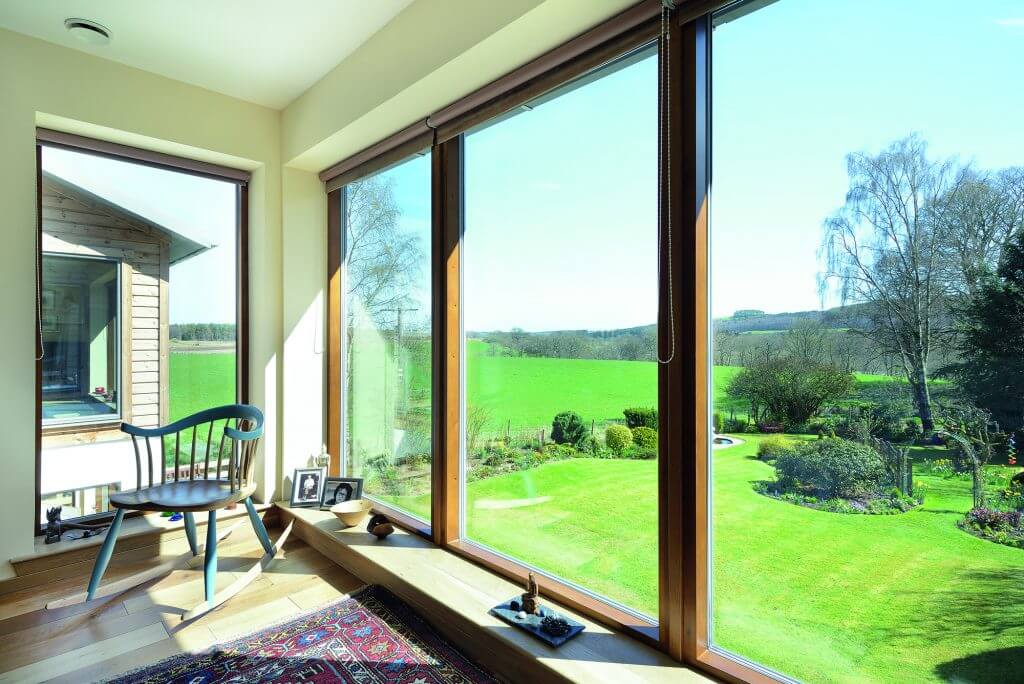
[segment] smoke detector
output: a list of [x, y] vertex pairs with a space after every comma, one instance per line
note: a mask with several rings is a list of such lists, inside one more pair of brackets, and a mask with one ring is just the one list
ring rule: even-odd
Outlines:
[[83, 42], [95, 45], [105, 45], [109, 44], [111, 37], [110, 30], [98, 23], [90, 20], [78, 18], [67, 18], [64, 23], [65, 27], [70, 33]]

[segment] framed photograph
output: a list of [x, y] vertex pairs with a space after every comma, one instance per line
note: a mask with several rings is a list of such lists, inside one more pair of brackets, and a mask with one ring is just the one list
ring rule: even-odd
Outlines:
[[314, 507], [319, 504], [322, 496], [325, 476], [324, 470], [320, 468], [301, 468], [294, 471], [290, 505], [294, 507]]
[[351, 500], [361, 499], [363, 482], [361, 478], [326, 477], [320, 508], [328, 508], [336, 504]]

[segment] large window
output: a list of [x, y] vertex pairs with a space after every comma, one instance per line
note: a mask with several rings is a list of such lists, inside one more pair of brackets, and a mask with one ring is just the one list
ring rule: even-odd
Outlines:
[[[236, 184], [44, 144], [41, 150], [41, 264], [39, 306], [41, 408], [40, 501], [39, 522], [45, 522], [45, 508], [61, 505], [63, 520], [107, 512], [109, 493], [135, 487], [135, 455], [119, 428], [121, 421], [145, 427], [164, 424], [203, 409], [238, 400], [238, 248], [240, 187]], [[173, 445], [168, 443], [164, 461], [173, 477]]]
[[[517, 580], [536, 570], [547, 596], [647, 638], [671, 655], [727, 678], [820, 681], [1020, 681], [1019, 567], [1024, 531], [1018, 448], [1024, 436], [1024, 295], [1024, 131], [1013, 114], [1024, 105], [1015, 67], [1024, 61], [1020, 19], [1009, 2], [754, 0], [681, 4], [671, 17], [643, 4], [325, 173], [343, 174], [390, 160], [433, 136], [433, 181], [423, 165], [414, 193], [395, 192], [362, 212], [386, 228], [387, 258], [371, 260], [378, 278], [407, 244], [404, 216], [426, 216], [427, 187], [433, 197], [433, 355], [435, 422], [432, 478], [397, 450], [412, 425], [406, 409], [430, 400], [416, 390], [403, 307], [426, 310], [427, 291], [405, 281], [386, 290], [387, 315], [368, 311], [347, 284], [345, 324], [330, 325], [349, 340], [340, 361], [348, 410], [333, 423], [344, 429], [349, 473], [365, 475], [371, 494], [431, 522], [434, 541]], [[662, 30], [664, 52], [641, 47]], [[353, 222], [344, 204], [333, 227]], [[404, 173], [415, 159], [373, 179]], [[426, 248], [410, 261], [427, 265]]]
[[811, 682], [1021, 681], [1023, 630], [1015, 616], [1021, 609], [1022, 507], [1018, 459], [1024, 386], [1020, 373], [1024, 205], [1024, 137], [1018, 113], [1024, 108], [1019, 69], [1024, 60], [1020, 5], [1011, 3], [780, 0], [757, 11], [719, 16], [713, 37], [714, 185], [711, 276], [714, 412], [723, 440], [712, 449], [712, 644], [790, 677]]
[[343, 234], [341, 247], [344, 276], [342, 386], [344, 437], [343, 474], [363, 479], [365, 493], [426, 522], [430, 520], [431, 498], [432, 402], [431, 287], [431, 178], [430, 155], [418, 155], [394, 167], [347, 185], [341, 193]]
[[643, 49], [464, 136], [465, 228], [463, 261], [464, 389], [464, 538], [648, 616], [658, 615], [657, 503], [658, 382], [655, 357], [658, 306], [657, 147], [657, 60], [653, 49]]

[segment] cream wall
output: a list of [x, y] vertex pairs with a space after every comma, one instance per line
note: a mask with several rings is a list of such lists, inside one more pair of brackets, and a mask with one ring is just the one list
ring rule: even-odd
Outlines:
[[326, 359], [324, 352], [325, 336], [325, 284], [327, 276], [326, 202], [323, 185], [314, 173], [285, 167], [283, 171], [283, 193], [288, 199], [284, 206], [282, 255], [283, 267], [283, 301], [282, 444], [282, 496], [290, 495], [291, 476], [295, 468], [312, 466], [311, 457], [318, 455], [325, 440], [325, 381]]
[[280, 113], [185, 84], [0, 29], [0, 197], [0, 322], [0, 428], [4, 469], [0, 478], [0, 562], [32, 552], [33, 546], [35, 408], [34, 391], [35, 136], [36, 123], [154, 149], [248, 168], [254, 173], [250, 191], [252, 342], [251, 376], [253, 401], [267, 408], [268, 427], [261, 470], [264, 486], [258, 496], [269, 497], [277, 480], [278, 436], [277, 393], [281, 328], [281, 166], [279, 157]]
[[264, 407], [268, 420], [257, 495], [261, 500], [286, 496], [293, 468], [307, 465], [324, 440], [326, 228], [326, 201], [318, 171], [489, 82], [633, 4], [635, 0], [418, 0], [281, 112], [275, 111], [0, 29], [0, 226], [4, 239], [0, 255], [0, 351], [0, 425], [3, 429], [4, 472], [0, 480], [0, 561], [32, 552], [34, 458], [33, 291], [35, 184], [34, 127], [38, 125], [251, 170], [250, 213], [252, 401]]

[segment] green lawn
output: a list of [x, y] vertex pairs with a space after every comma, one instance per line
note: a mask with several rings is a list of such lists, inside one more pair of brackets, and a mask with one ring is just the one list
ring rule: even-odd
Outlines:
[[[553, 415], [566, 410], [576, 410], [587, 422], [594, 420], [598, 425], [611, 420], [622, 420], [622, 409], [635, 406], [652, 407], [657, 404], [657, 365], [653, 362], [502, 356], [488, 353], [491, 344], [478, 340], [467, 340], [466, 363], [468, 405], [483, 407], [488, 416], [487, 431], [503, 431], [510, 421], [512, 431], [550, 428]], [[726, 393], [727, 384], [742, 368], [738, 366], [714, 366], [713, 371], [714, 409], [727, 418], [733, 413], [738, 417], [746, 416], [748, 407], [745, 401], [731, 399]], [[857, 388], [868, 388], [881, 383], [902, 381], [891, 376], [856, 373]], [[425, 386], [430, 374], [413, 373]]]
[[204, 409], [235, 402], [235, 353], [203, 353], [173, 352], [170, 356], [169, 419], [173, 421]]
[[[954, 522], [971, 506], [968, 481], [917, 475], [926, 492], [925, 506], [907, 514], [891, 516], [843, 515], [809, 509], [761, 496], [752, 490], [751, 482], [771, 477], [771, 467], [753, 458], [760, 435], [744, 435], [746, 444], [714, 452], [713, 530], [714, 640], [717, 645], [795, 677], [810, 682], [1024, 681], [1023, 551], [980, 540], [958, 530]], [[472, 483], [467, 488], [469, 537], [649, 613], [656, 612], [656, 466], [655, 462], [576, 459]], [[426, 498], [396, 499], [397, 504], [428, 517]]]

